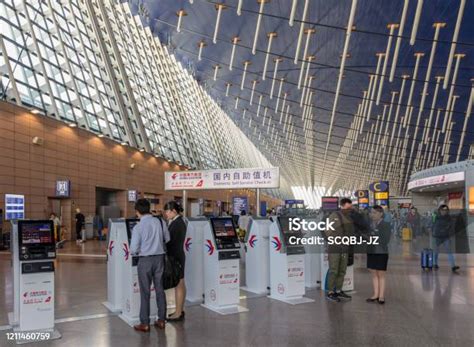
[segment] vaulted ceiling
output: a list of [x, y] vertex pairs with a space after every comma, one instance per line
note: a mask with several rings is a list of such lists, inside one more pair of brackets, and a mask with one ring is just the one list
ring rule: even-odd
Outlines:
[[[376, 179], [389, 179], [400, 193], [406, 189], [406, 181], [412, 171], [467, 158], [474, 138], [474, 121], [465, 115], [473, 101], [472, 84], [474, 61], [474, 1], [454, 0], [395, 0], [389, 1], [367, 0], [265, 0], [194, 1], [182, 0], [132, 1], [131, 7], [183, 64], [193, 72], [196, 78], [273, 164], [281, 167], [283, 173], [294, 185], [357, 189]], [[437, 76], [446, 76], [448, 61], [452, 61], [447, 83]]]

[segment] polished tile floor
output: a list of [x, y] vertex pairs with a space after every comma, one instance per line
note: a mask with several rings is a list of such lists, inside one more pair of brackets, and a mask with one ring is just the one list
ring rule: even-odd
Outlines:
[[[99, 318], [60, 323], [56, 326], [63, 336], [61, 340], [25, 345], [86, 347], [93, 346], [268, 346], [442, 346], [474, 346], [474, 256], [458, 256], [458, 262], [461, 267], [460, 275], [451, 274], [444, 255], [439, 272], [425, 273], [420, 272], [418, 257], [407, 248], [405, 255], [391, 256], [389, 264], [388, 287], [385, 306], [369, 304], [364, 301], [371, 293], [371, 281], [366, 269], [364, 256], [356, 256], [355, 291], [352, 301], [341, 303], [328, 302], [319, 290], [308, 291], [306, 296], [316, 299], [314, 303], [292, 306], [263, 297], [243, 299], [240, 304], [249, 308], [250, 312], [237, 315], [221, 316], [198, 306], [187, 307], [185, 323], [169, 324], [164, 332], [153, 329], [150, 334], [137, 333], [116, 316], [108, 315]], [[82, 246], [69, 243], [61, 251], [57, 261], [56, 292], [56, 319], [62, 319], [108, 313], [102, 303], [106, 297], [106, 258], [94, 256], [103, 254], [105, 243], [89, 242]], [[15, 344], [6, 339], [7, 314], [12, 308], [12, 278], [9, 254], [0, 253], [0, 298], [0, 347]]]

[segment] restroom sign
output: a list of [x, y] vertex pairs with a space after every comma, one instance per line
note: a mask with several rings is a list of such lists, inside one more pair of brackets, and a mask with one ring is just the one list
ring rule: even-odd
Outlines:
[[58, 180], [57, 182], [56, 180], [55, 191], [55, 196], [58, 197], [70, 197], [71, 185], [70, 181], [68, 180]]

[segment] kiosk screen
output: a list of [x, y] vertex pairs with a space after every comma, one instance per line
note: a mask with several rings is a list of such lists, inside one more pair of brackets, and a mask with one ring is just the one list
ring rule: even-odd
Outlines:
[[295, 254], [304, 253], [304, 247], [300, 245], [294, 245], [290, 244], [289, 240], [290, 236], [303, 237], [303, 235], [302, 231], [294, 231], [290, 230], [289, 225], [289, 219], [293, 217], [278, 217], [278, 222], [280, 229], [281, 230], [285, 245], [287, 248], [287, 253], [290, 254]]
[[127, 234], [128, 240], [131, 240], [131, 235], [132, 231], [136, 224], [138, 224], [139, 220], [140, 219], [126, 219], [126, 224]]
[[53, 237], [54, 238], [52, 225], [48, 222], [32, 222], [30, 223], [21, 223], [19, 233], [21, 236], [21, 244], [24, 245], [50, 244], [54, 243]]
[[233, 221], [231, 217], [227, 218], [211, 218], [211, 224], [218, 249], [239, 248], [239, 243], [235, 227]]

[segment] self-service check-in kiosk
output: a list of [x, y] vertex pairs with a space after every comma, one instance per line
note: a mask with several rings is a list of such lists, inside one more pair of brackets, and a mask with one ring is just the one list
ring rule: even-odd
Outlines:
[[291, 304], [300, 304], [315, 301], [304, 296], [305, 292], [305, 249], [303, 245], [290, 245], [290, 237], [295, 236], [298, 238], [302, 237], [302, 233], [298, 232], [290, 231], [289, 224], [289, 217], [280, 217], [275, 218], [270, 228], [270, 298], [282, 301]]
[[209, 220], [206, 218], [188, 218], [186, 237], [184, 244], [184, 248], [186, 259], [185, 273], [186, 295], [186, 300], [190, 303], [202, 303], [204, 295], [204, 288], [203, 241], [205, 229], [209, 227]]
[[270, 227], [272, 223], [269, 219], [252, 217], [249, 223], [248, 232], [245, 239], [246, 253], [246, 270], [245, 274], [246, 278], [246, 286], [241, 289], [258, 294], [267, 294], [270, 287], [270, 277], [269, 250], [270, 244], [269, 239]]
[[[109, 300], [103, 304], [112, 312], [120, 312], [119, 317], [132, 326], [139, 322], [140, 299], [140, 291], [137, 268], [139, 257], [132, 255], [130, 249], [131, 237], [134, 226], [140, 221], [137, 219], [110, 219], [107, 248], [107, 265], [108, 285], [107, 294]], [[156, 296], [154, 287], [152, 287], [150, 298], [150, 317], [154, 320], [157, 314]], [[167, 290], [166, 295], [168, 308], [174, 307], [174, 290]]]
[[[305, 252], [305, 287], [308, 288], [313, 289], [321, 286], [321, 255], [324, 251], [324, 249], [321, 245], [317, 245], [309, 243], [304, 244]], [[316, 230], [303, 230], [304, 237], [308, 239], [320, 237], [323, 238], [323, 236], [320, 231]], [[313, 222], [316, 223], [320, 222], [320, 220], [316, 218], [305, 218], [308, 224]]]
[[203, 255], [204, 259], [204, 290], [205, 294], [204, 307], [221, 314], [230, 314], [248, 311], [246, 308], [239, 306], [240, 283], [239, 252], [240, 246], [235, 226], [231, 217], [225, 217], [223, 218], [211, 218], [205, 230], [204, 235]]
[[56, 254], [53, 222], [48, 220], [21, 220], [12, 222], [12, 256], [14, 283], [14, 310], [9, 316], [10, 324], [16, 332], [43, 332], [48, 333], [48, 340], [62, 337], [54, 328], [55, 312], [54, 308], [55, 298], [54, 288], [55, 284], [54, 262]]

